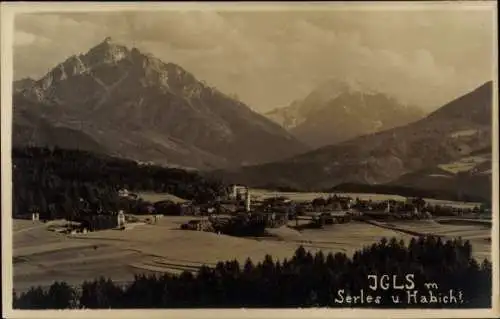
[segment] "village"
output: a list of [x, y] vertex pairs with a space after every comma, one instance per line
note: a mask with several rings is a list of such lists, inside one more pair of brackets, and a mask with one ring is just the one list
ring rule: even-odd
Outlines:
[[[252, 191], [247, 186], [231, 185], [227, 196], [208, 203], [198, 203], [182, 200], [165, 199], [154, 202], [145, 201], [137, 194], [124, 189], [119, 190], [118, 196], [132, 207], [131, 211], [106, 212], [101, 210], [94, 212], [80, 212], [76, 217], [57, 227], [48, 227], [52, 231], [73, 235], [110, 229], [127, 230], [139, 225], [150, 224], [154, 225], [165, 216], [192, 216], [190, 220], [180, 225], [180, 229], [185, 230], [210, 232], [232, 236], [249, 237], [266, 236], [266, 229], [286, 227], [299, 231], [306, 229], [321, 229], [329, 225], [349, 223], [353, 221], [361, 221], [371, 223], [379, 221], [425, 220], [432, 219], [433, 215], [478, 218], [488, 212], [477, 206], [473, 208], [460, 208], [448, 206], [432, 205], [419, 198], [408, 198], [404, 200], [363, 200], [344, 195], [333, 194], [308, 200], [293, 200], [284, 196], [266, 196], [252, 195]], [[39, 213], [32, 213], [31, 220], [39, 220]]]
[[189, 201], [167, 193], [141, 192], [119, 189], [117, 193], [124, 204], [117, 212], [104, 210], [85, 210], [71, 218], [46, 220], [37, 213], [14, 220], [14, 263], [16, 267], [14, 278], [16, 290], [23, 291], [36, 284], [47, 286], [55, 280], [63, 280], [76, 286], [84, 280], [98, 276], [106, 276], [120, 282], [129, 282], [135, 274], [149, 273], [159, 274], [163, 273], [178, 274], [184, 271], [196, 272], [202, 264], [213, 268], [218, 261], [236, 259], [242, 265], [248, 257], [258, 263], [268, 254], [280, 260], [287, 258], [301, 245], [308, 250], [329, 253], [343, 252], [349, 256], [382, 238], [394, 238], [408, 242], [413, 238], [428, 235], [438, 236], [445, 240], [459, 236], [470, 241], [474, 249], [474, 257], [480, 260], [489, 257], [491, 246], [491, 221], [488, 211], [478, 203], [465, 203], [437, 202], [430, 199], [409, 198], [371, 194], [288, 193], [253, 189], [242, 186], [230, 186], [226, 195], [211, 202]]

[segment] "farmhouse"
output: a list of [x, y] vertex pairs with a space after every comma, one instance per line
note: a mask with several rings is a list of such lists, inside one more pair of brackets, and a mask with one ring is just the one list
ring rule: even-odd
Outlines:
[[155, 212], [155, 206], [152, 204], [148, 202], [139, 202], [136, 207], [137, 214], [146, 215], [154, 214]]
[[33, 213], [25, 214], [16, 214], [15, 217], [17, 219], [22, 219], [26, 220], [39, 221], [40, 219], [40, 214], [37, 212], [31, 212]]
[[181, 210], [180, 206], [176, 205], [173, 201], [169, 200], [162, 200], [164, 201], [159, 201], [154, 203], [154, 207], [155, 211], [157, 214], [168, 215], [179, 215], [181, 214]]
[[338, 207], [338, 209], [349, 209], [355, 204], [354, 200], [350, 197], [346, 196], [342, 196], [334, 195], [330, 197], [329, 197], [327, 201], [328, 204], [335, 204], [335, 207]]
[[250, 221], [254, 221], [263, 222], [267, 228], [276, 228], [286, 224], [287, 220], [288, 222], [288, 217], [286, 213], [278, 212], [253, 212], [249, 214], [243, 214], [241, 215], [246, 215], [246, 219]]
[[136, 200], [138, 197], [138, 195], [130, 192], [126, 189], [120, 189], [118, 192], [118, 196], [124, 198], [130, 199], [132, 200]]
[[181, 229], [187, 230], [206, 231], [213, 231], [212, 223], [210, 221], [206, 220], [192, 220], [187, 223], [181, 225]]
[[129, 193], [127, 189], [120, 189], [118, 192], [118, 196], [123, 197], [128, 197]]
[[196, 216], [200, 215], [201, 211], [199, 206], [196, 206], [189, 202], [185, 202], [185, 203], [180, 204], [180, 215], [184, 215], [184, 216], [188, 215], [192, 216]]
[[332, 212], [317, 212], [311, 213], [313, 222], [314, 223], [321, 225], [336, 224], [347, 223], [351, 221], [351, 216], [349, 213], [341, 211], [336, 211]]

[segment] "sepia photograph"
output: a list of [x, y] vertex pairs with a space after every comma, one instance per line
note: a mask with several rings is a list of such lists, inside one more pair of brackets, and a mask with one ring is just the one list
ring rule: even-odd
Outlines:
[[184, 316], [223, 318], [221, 314], [250, 317], [254, 311], [281, 317], [290, 309], [290, 318], [322, 316], [370, 317], [379, 314], [384, 317], [494, 317], [499, 314], [499, 267], [497, 1], [425, 2], [354, 2], [315, 3], [81, 3], [2, 3], [2, 107], [2, 272], [3, 318], [98, 316], [108, 319], [115, 309], [125, 316], [142, 317], [149, 311], [187, 311]]

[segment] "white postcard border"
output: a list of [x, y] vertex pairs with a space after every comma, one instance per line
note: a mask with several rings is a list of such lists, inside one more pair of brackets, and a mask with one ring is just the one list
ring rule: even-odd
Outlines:
[[[348, 2], [294, 3], [280, 2], [258, 3], [252, 2], [224, 3], [205, 3], [179, 2], [161, 3], [157, 2], [97, 3], [74, 2], [70, 3], [59, 2], [1, 3], [1, 126], [2, 202], [2, 288], [3, 318], [138, 318], [146, 316], [150, 318], [176, 317], [189, 318], [297, 318], [325, 318], [333, 316], [345, 318], [369, 317], [374, 318], [443, 318], [486, 318], [500, 316], [500, 283], [499, 260], [500, 251], [499, 236], [500, 232], [499, 221], [499, 188], [498, 101], [498, 92], [494, 89], [493, 126], [493, 203], [492, 252], [493, 274], [492, 308], [472, 310], [421, 310], [417, 309], [399, 310], [349, 309], [245, 309], [228, 310], [222, 309], [174, 310], [67, 310], [55, 311], [47, 310], [33, 311], [12, 309], [13, 266], [12, 262], [12, 176], [11, 151], [13, 52], [14, 17], [16, 13], [45, 12], [105, 11], [196, 10], [240, 11], [263, 10], [354, 10], [407, 10], [422, 9], [429, 10], [447, 8], [451, 10], [478, 10], [493, 9], [493, 20], [497, 21], [496, 1], [467, 1], [426, 3], [410, 1], [406, 2]], [[496, 59], [493, 74], [494, 88], [498, 87], [498, 64]], [[495, 30], [492, 41], [496, 44], [493, 57], [498, 57], [498, 30]]]

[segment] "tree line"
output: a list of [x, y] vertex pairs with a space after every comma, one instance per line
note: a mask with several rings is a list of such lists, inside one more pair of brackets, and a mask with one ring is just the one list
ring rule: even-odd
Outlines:
[[[179, 275], [168, 274], [158, 275], [136, 275], [131, 283], [120, 285], [109, 279], [101, 278], [85, 282], [79, 287], [75, 288], [63, 282], [56, 282], [47, 290], [37, 287], [20, 294], [14, 293], [14, 309], [115, 308], [230, 308], [309, 307], [432, 308], [491, 308], [492, 276], [492, 264], [486, 259], [480, 265], [472, 256], [471, 242], [458, 239], [445, 241], [435, 237], [414, 238], [407, 244], [394, 238], [389, 240], [385, 238], [354, 253], [352, 258], [343, 253], [325, 255], [321, 250], [314, 254], [301, 246], [290, 259], [276, 260], [269, 255], [256, 264], [250, 258], [242, 265], [236, 260], [220, 262], [213, 268], [202, 266], [196, 274], [186, 271]], [[432, 288], [434, 294], [447, 294], [451, 288], [463, 295], [462, 302], [447, 304], [404, 303], [395, 304], [390, 297], [396, 294], [405, 294], [394, 286], [372, 292], [368, 287], [373, 284], [368, 278], [369, 274], [381, 276], [385, 274], [402, 278], [410, 274], [414, 276], [412, 289], [424, 294], [429, 291], [425, 284], [431, 282], [437, 283], [438, 287]], [[382, 296], [379, 303], [362, 304], [346, 303], [346, 295], [358, 295], [362, 288], [366, 294]], [[340, 289], [344, 299], [340, 304]]]
[[201, 202], [209, 201], [224, 194], [226, 190], [222, 182], [218, 180], [206, 178], [195, 172], [190, 172], [183, 170], [150, 165], [141, 165], [133, 161], [82, 151], [52, 148], [25, 147], [27, 148], [14, 148], [12, 152], [13, 162], [13, 217], [38, 212], [41, 219], [72, 218], [74, 214], [86, 209], [93, 212], [100, 211], [116, 211], [123, 205], [123, 201], [119, 198], [117, 190], [125, 188], [135, 191], [143, 191], [166, 192], [190, 200]]
[[486, 197], [469, 194], [459, 194], [455, 191], [424, 189], [420, 189], [412, 187], [397, 185], [380, 184], [376, 185], [349, 183], [345, 183], [323, 190], [326, 192], [335, 192], [358, 193], [370, 193], [385, 194], [398, 195], [408, 197], [414, 197], [431, 198], [445, 200], [472, 202], [491, 202], [491, 197]]

